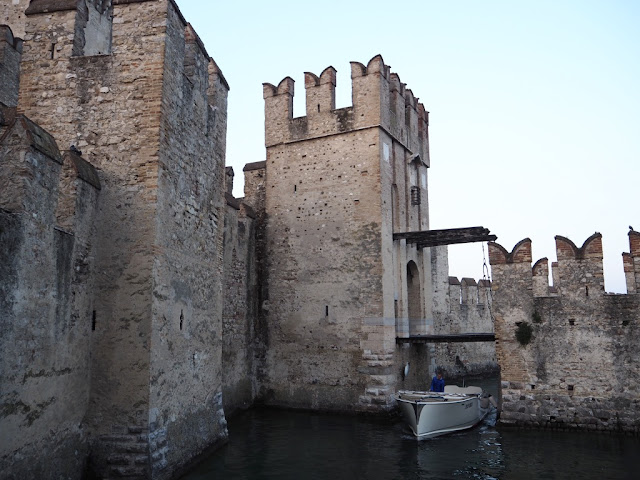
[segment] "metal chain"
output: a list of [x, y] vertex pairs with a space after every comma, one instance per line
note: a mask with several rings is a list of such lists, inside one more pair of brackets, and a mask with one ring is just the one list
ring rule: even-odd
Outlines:
[[[488, 280], [491, 284], [491, 280], [489, 272], [489, 266], [488, 266], [485, 253], [484, 242], [482, 242], [483, 264], [483, 280], [487, 281]], [[485, 289], [485, 297], [489, 310], [490, 318], [494, 321], [492, 310], [492, 304], [493, 298], [492, 293], [492, 289], [490, 286], [488, 296]]]

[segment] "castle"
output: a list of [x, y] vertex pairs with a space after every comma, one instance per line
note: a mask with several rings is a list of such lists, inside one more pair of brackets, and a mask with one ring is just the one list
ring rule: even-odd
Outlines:
[[[498, 272], [498, 281], [449, 278], [446, 243], [491, 239], [483, 228], [458, 232], [429, 230], [428, 176], [429, 158], [428, 111], [378, 54], [365, 65], [351, 62], [353, 106], [335, 109], [336, 70], [329, 66], [319, 75], [305, 73], [306, 116], [293, 119], [294, 82], [289, 76], [276, 85], [264, 83], [266, 160], [244, 166], [245, 196], [239, 199], [231, 195], [235, 171], [225, 165], [228, 83], [173, 0], [18, 0], [5, 7], [0, 23], [0, 99], [0, 317], [2, 321], [0, 373], [0, 469], [7, 478], [79, 478], [85, 470], [104, 478], [174, 478], [199, 456], [227, 441], [226, 417], [255, 403], [305, 409], [385, 413], [394, 407], [393, 393], [402, 388], [420, 389], [437, 365], [458, 376], [497, 371], [495, 343], [425, 343], [425, 338], [440, 335], [492, 334], [505, 282]], [[509, 335], [496, 331], [500, 349]]]

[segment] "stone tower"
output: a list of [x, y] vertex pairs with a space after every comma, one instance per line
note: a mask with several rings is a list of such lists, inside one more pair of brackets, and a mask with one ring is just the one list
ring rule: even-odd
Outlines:
[[426, 332], [430, 312], [430, 250], [419, 249], [403, 240], [394, 241], [393, 233], [428, 230], [427, 169], [429, 165], [428, 112], [378, 55], [366, 65], [352, 61], [351, 68], [353, 107], [335, 109], [336, 69], [328, 66], [319, 77], [309, 72], [305, 73], [306, 117], [292, 118], [294, 81], [287, 76], [277, 87], [264, 83], [266, 150], [266, 263], [264, 268], [263, 303], [268, 339], [264, 395], [266, 402], [297, 407], [342, 410], [364, 410], [388, 408], [398, 380], [400, 355], [395, 338]]

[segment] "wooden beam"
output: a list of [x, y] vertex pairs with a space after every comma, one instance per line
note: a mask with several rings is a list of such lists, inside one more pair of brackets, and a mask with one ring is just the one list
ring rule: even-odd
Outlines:
[[450, 229], [434, 230], [394, 233], [392, 238], [395, 240], [405, 239], [410, 244], [416, 244], [418, 248], [423, 248], [441, 245], [445, 245], [489, 241], [495, 241], [498, 236], [490, 234], [489, 228], [479, 227], [473, 227]]
[[440, 343], [455, 343], [478, 342], [495, 342], [495, 333], [465, 333], [461, 334], [424, 335], [416, 335], [404, 338], [396, 337], [396, 343], [400, 344], [404, 343], [417, 344]]

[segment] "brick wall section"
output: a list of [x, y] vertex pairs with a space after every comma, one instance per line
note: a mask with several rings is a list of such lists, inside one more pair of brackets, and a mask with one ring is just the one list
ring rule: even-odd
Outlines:
[[[601, 236], [597, 234], [588, 239], [580, 249], [567, 239], [557, 236], [558, 295], [535, 296], [533, 291], [522, 286], [531, 284], [533, 274], [529, 262], [516, 263], [502, 262], [510, 257], [500, 245], [492, 245], [492, 259], [498, 360], [502, 369], [502, 410], [500, 422], [504, 424], [555, 428], [640, 433], [640, 401], [638, 364], [634, 360], [640, 333], [638, 322], [640, 298], [637, 294], [607, 295], [599, 288], [602, 278]], [[533, 341], [523, 347], [514, 339], [517, 321], [527, 321], [533, 330]], [[586, 286], [592, 286], [587, 297]]]
[[255, 381], [260, 395], [261, 388], [268, 376], [265, 359], [268, 346], [269, 333], [267, 319], [268, 297], [268, 271], [267, 267], [268, 261], [268, 247], [266, 237], [266, 183], [267, 178], [266, 161], [247, 163], [243, 169], [244, 177], [244, 202], [253, 207], [255, 215], [254, 225], [255, 243], [255, 261], [256, 285], [253, 293], [254, 297], [252, 300], [255, 306], [254, 333]]
[[558, 261], [558, 283], [554, 285], [557, 289], [559, 294], [576, 298], [580, 298], [592, 295], [601, 295], [604, 291], [604, 284], [602, 242], [602, 234], [596, 233], [584, 242], [583, 246], [579, 248], [570, 240], [561, 236], [555, 236]]
[[549, 283], [549, 271], [548, 260], [546, 257], [537, 261], [532, 268], [533, 282], [533, 290], [534, 296], [547, 296], [551, 295]]
[[[81, 425], [87, 412], [90, 380], [90, 342], [93, 278], [93, 236], [98, 189], [77, 172], [67, 181], [76, 193], [66, 231], [56, 228], [56, 210], [63, 159], [52, 136], [21, 115], [0, 140], [0, 160], [3, 171], [0, 180], [0, 299], [0, 313], [4, 333], [0, 342], [0, 373], [2, 413], [0, 423], [3, 439], [0, 449], [0, 469], [7, 478], [47, 478], [62, 475], [66, 478], [79, 478], [86, 464], [87, 450], [86, 432]], [[96, 173], [89, 165], [84, 170]]]
[[[494, 328], [492, 314], [491, 281], [479, 280], [476, 284], [475, 280], [463, 278], [459, 283], [456, 277], [451, 277], [449, 294], [450, 298], [450, 309], [441, 320], [435, 324], [434, 333], [439, 334], [478, 333], [494, 333]], [[437, 344], [436, 349], [437, 366], [443, 368], [447, 377], [459, 377], [496, 373], [498, 368], [494, 343], [483, 342], [481, 343], [459, 343]]]
[[518, 322], [530, 322], [533, 311], [533, 285], [531, 273], [531, 242], [528, 238], [517, 244], [510, 254], [503, 247], [494, 243], [489, 243], [489, 254], [492, 271], [493, 310], [496, 341], [496, 357], [501, 369], [502, 379], [507, 378], [522, 382], [526, 375], [526, 365], [517, 347], [517, 343], [514, 336], [514, 331]]

